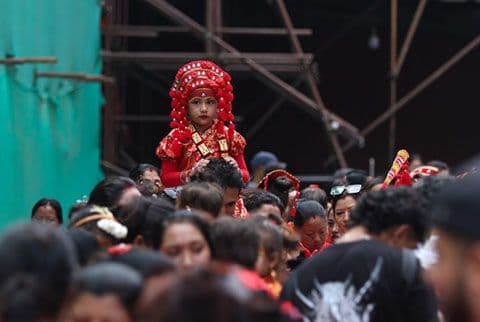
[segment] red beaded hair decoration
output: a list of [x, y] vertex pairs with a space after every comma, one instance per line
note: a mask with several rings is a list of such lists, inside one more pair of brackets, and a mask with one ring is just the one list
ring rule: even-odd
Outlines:
[[296, 213], [296, 205], [298, 198], [299, 200], [300, 192], [299, 194], [300, 186], [300, 180], [296, 177], [290, 173], [285, 170], [281, 169], [277, 169], [270, 172], [264, 176], [264, 177], [259, 184], [258, 187], [264, 190], [265, 191], [267, 191], [269, 183], [269, 181], [274, 180], [279, 177], [281, 176], [285, 176], [286, 177], [292, 182], [294, 190], [296, 191], [296, 195], [294, 199], [292, 204], [292, 208], [290, 210], [290, 214], [293, 218], [294, 217]]
[[[171, 105], [172, 109], [170, 116], [171, 117], [170, 128], [179, 130], [173, 133], [173, 137], [177, 140], [177, 143], [186, 143], [191, 139], [192, 133], [189, 127], [190, 124], [187, 118], [187, 110], [188, 102], [193, 92], [202, 92], [198, 89], [206, 89], [203, 92], [213, 92], [214, 96], [217, 100], [217, 132], [224, 135], [230, 142], [233, 140], [234, 130], [232, 107], [233, 95], [230, 75], [213, 62], [209, 61], [192, 61], [181, 67], [177, 73], [172, 87], [169, 94], [172, 99]], [[226, 122], [228, 125], [228, 133], [226, 133], [225, 128]]]

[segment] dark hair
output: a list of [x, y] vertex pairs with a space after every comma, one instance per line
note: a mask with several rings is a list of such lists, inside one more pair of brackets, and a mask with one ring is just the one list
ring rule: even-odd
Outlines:
[[173, 271], [175, 267], [169, 258], [164, 255], [157, 252], [152, 251], [135, 247], [126, 253], [111, 255], [108, 261], [113, 262], [120, 263], [128, 266], [134, 269], [142, 275], [143, 279], [145, 279], [158, 274], [162, 274]]
[[87, 265], [89, 261], [95, 254], [101, 250], [100, 244], [98, 242], [94, 234], [84, 229], [80, 228], [67, 231], [68, 235], [71, 239], [75, 248], [79, 264], [83, 266]]
[[154, 245], [154, 249], [159, 249], [162, 244], [165, 233], [169, 226], [179, 223], [188, 223], [194, 226], [199, 231], [206, 241], [209, 247], [212, 254], [216, 253], [215, 252], [214, 243], [212, 242], [212, 238], [209, 224], [204, 220], [190, 211], [181, 210], [177, 211], [170, 216], [164, 220], [161, 231], [160, 231], [158, 244]]
[[143, 176], [146, 171], [154, 171], [158, 173], [159, 175], [159, 169], [153, 165], [146, 163], [141, 163], [136, 166], [130, 170], [129, 174], [129, 178], [136, 182], [138, 182], [141, 177]]
[[142, 278], [140, 274], [132, 268], [119, 263], [113, 263], [105, 262], [92, 265], [85, 268], [74, 275], [72, 283], [72, 293], [70, 296], [70, 302], [73, 303], [76, 297], [83, 293], [90, 293], [99, 296], [109, 294], [113, 294], [118, 297], [120, 301], [128, 312], [132, 314], [136, 301], [141, 291], [142, 285]]
[[129, 188], [136, 187], [135, 182], [129, 178], [125, 177], [117, 176], [112, 176], [106, 178], [97, 184], [94, 188], [90, 194], [88, 203], [106, 207], [113, 208], [117, 206], [118, 202], [121, 198], [124, 191]]
[[218, 260], [236, 263], [241, 265], [249, 269], [254, 269], [258, 254], [260, 243], [260, 236], [255, 227], [251, 222], [230, 218], [221, 218], [212, 225], [212, 239], [215, 246], [215, 254], [214, 258]]
[[289, 198], [289, 193], [290, 191], [294, 186], [293, 182], [286, 176], [279, 176], [272, 180], [269, 180], [267, 188], [267, 192], [268, 191], [275, 195], [280, 199], [285, 209], [288, 206]]
[[223, 188], [235, 188], [242, 189], [244, 185], [241, 173], [239, 172], [237, 168], [229, 163], [223, 159], [211, 159], [203, 170], [196, 175], [191, 178], [192, 181], [205, 182], [211, 182], [216, 183]]
[[433, 205], [435, 199], [442, 189], [446, 186], [452, 184], [456, 179], [452, 176], [438, 176], [435, 175], [431, 176], [426, 176], [419, 179], [419, 181], [414, 184], [414, 189], [418, 192], [422, 199], [422, 204], [425, 208], [428, 215], [430, 215]]
[[89, 204], [85, 201], [78, 201], [74, 204], [73, 204], [69, 210], [68, 215], [68, 219], [70, 220], [73, 215], [77, 212], [86, 207]]
[[86, 218], [92, 216], [96, 214], [100, 214], [105, 208], [101, 208], [95, 205], [88, 205], [77, 212], [73, 214], [68, 224], [68, 229], [76, 229], [80, 228], [90, 232], [97, 237], [102, 237], [107, 239], [114, 244], [120, 242], [120, 240], [106, 232], [100, 229], [97, 225], [97, 222], [101, 219], [97, 219], [87, 222], [86, 222], [77, 227], [77, 223]]
[[429, 162], [426, 165], [435, 167], [441, 171], [444, 170], [449, 170], [449, 166], [445, 162], [438, 160], [433, 160]]
[[316, 201], [312, 200], [297, 200], [296, 213], [293, 220], [295, 227], [300, 228], [311, 218], [317, 217], [317, 216], [325, 220], [326, 220], [326, 212], [322, 205]]
[[191, 271], [176, 277], [166, 290], [158, 295], [142, 314], [141, 321], [162, 322], [169, 322], [173, 321], [180, 322], [206, 321], [213, 322], [236, 322], [240, 321], [247, 322], [259, 321], [266, 322], [282, 322], [291, 321], [281, 313], [280, 304], [276, 301], [263, 293], [250, 291], [240, 280], [238, 276], [223, 267], [219, 269], [209, 267]]
[[188, 207], [205, 211], [213, 215], [215, 218], [219, 216], [223, 205], [223, 191], [221, 187], [215, 183], [205, 182], [194, 182], [184, 185], [177, 198], [177, 206], [181, 209]]
[[322, 189], [318, 187], [307, 187], [300, 192], [300, 198], [306, 200], [312, 200], [316, 201], [321, 204], [326, 209], [328, 200], [326, 192]]
[[364, 226], [369, 232], [378, 234], [392, 227], [399, 225], [406, 224], [412, 227], [415, 237], [419, 242], [423, 242], [431, 225], [429, 217], [425, 212], [421, 204], [421, 198], [413, 188], [401, 187], [394, 187], [378, 191], [365, 193], [360, 199], [350, 215], [350, 226], [352, 227], [360, 225]]
[[380, 177], [371, 177], [366, 179], [364, 186], [363, 184], [362, 191], [368, 192], [366, 191], [371, 191], [372, 188], [377, 185], [383, 183], [384, 180]]
[[164, 221], [175, 213], [175, 209], [172, 205], [165, 201], [160, 199], [148, 199], [148, 205], [144, 213], [144, 220], [143, 224], [138, 232], [138, 234], [142, 236], [145, 244], [148, 248], [158, 249], [160, 244]]
[[42, 198], [34, 204], [34, 205], [31, 212], [31, 218], [33, 218], [37, 210], [42, 206], [48, 206], [52, 207], [55, 211], [56, 217], [59, 223], [62, 224], [63, 222], [62, 208], [60, 203], [55, 199]]
[[244, 199], [244, 205], [248, 212], [253, 211], [261, 207], [265, 204], [274, 206], [279, 208], [282, 214], [284, 212], [285, 208], [280, 199], [275, 195], [269, 192], [258, 189], [256, 189], [250, 193], [244, 194], [243, 201]]
[[163, 220], [164, 219], [175, 211], [175, 208], [167, 202], [161, 199], [140, 197], [137, 198], [129, 204], [121, 208], [118, 214], [117, 219], [128, 228], [127, 238], [125, 240], [126, 243], [132, 243], [138, 235], [142, 236], [146, 245], [150, 247], [158, 241], [158, 232], [160, 231]]
[[271, 256], [275, 253], [281, 253], [283, 248], [283, 235], [281, 229], [267, 217], [259, 216], [254, 216], [246, 220], [251, 222], [253, 226], [257, 229], [261, 239], [261, 243], [263, 247], [267, 257]]
[[13, 227], [7, 230], [0, 239], [0, 320], [7, 322], [27, 322], [48, 319], [55, 320], [65, 297], [71, 274], [77, 265], [71, 241], [62, 230], [49, 225], [43, 225], [36, 223], [30, 223]]

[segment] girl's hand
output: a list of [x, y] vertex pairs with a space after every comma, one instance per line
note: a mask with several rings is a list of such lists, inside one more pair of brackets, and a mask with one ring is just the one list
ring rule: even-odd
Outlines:
[[236, 168], [239, 169], [239, 167], [237, 161], [233, 158], [229, 156], [224, 158], [229, 164], [230, 164]]
[[209, 161], [208, 159], [201, 159], [193, 166], [190, 172], [190, 177], [200, 172], [208, 165]]

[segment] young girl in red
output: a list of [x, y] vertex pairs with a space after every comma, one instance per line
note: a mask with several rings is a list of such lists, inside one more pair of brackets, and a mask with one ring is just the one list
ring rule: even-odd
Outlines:
[[162, 160], [161, 179], [165, 187], [173, 187], [182, 185], [188, 182], [190, 176], [206, 166], [210, 158], [223, 158], [237, 167], [242, 175], [244, 182], [248, 182], [249, 176], [243, 154], [246, 143], [245, 139], [239, 133], [234, 130], [232, 108], [233, 95], [230, 75], [211, 61], [193, 61], [181, 67], [176, 76], [170, 92], [172, 112], [170, 126], [172, 130], [167, 136], [162, 139], [156, 150], [156, 155]]

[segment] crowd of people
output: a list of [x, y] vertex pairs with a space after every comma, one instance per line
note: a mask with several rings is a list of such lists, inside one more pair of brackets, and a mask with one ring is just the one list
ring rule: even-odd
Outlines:
[[0, 322], [55, 321], [79, 322], [142, 321], [150, 322], [231, 321], [391, 322], [480, 321], [480, 310], [475, 302], [480, 290], [480, 239], [480, 180], [475, 173], [454, 177], [445, 163], [435, 160], [424, 165], [419, 156], [401, 150], [386, 176], [372, 178], [359, 169], [341, 169], [335, 172], [333, 182], [327, 186], [302, 184], [272, 152], [262, 151], [254, 155], [247, 167], [243, 154], [247, 141], [234, 129], [232, 109], [233, 91], [229, 74], [211, 61], [186, 63], [177, 74], [170, 95], [172, 99], [172, 130], [160, 143], [156, 151], [162, 168], [144, 162], [131, 170], [128, 177], [110, 175], [97, 184], [85, 199], [71, 206], [65, 215], [58, 200], [43, 198], [33, 205], [30, 222], [7, 229], [0, 237]]

